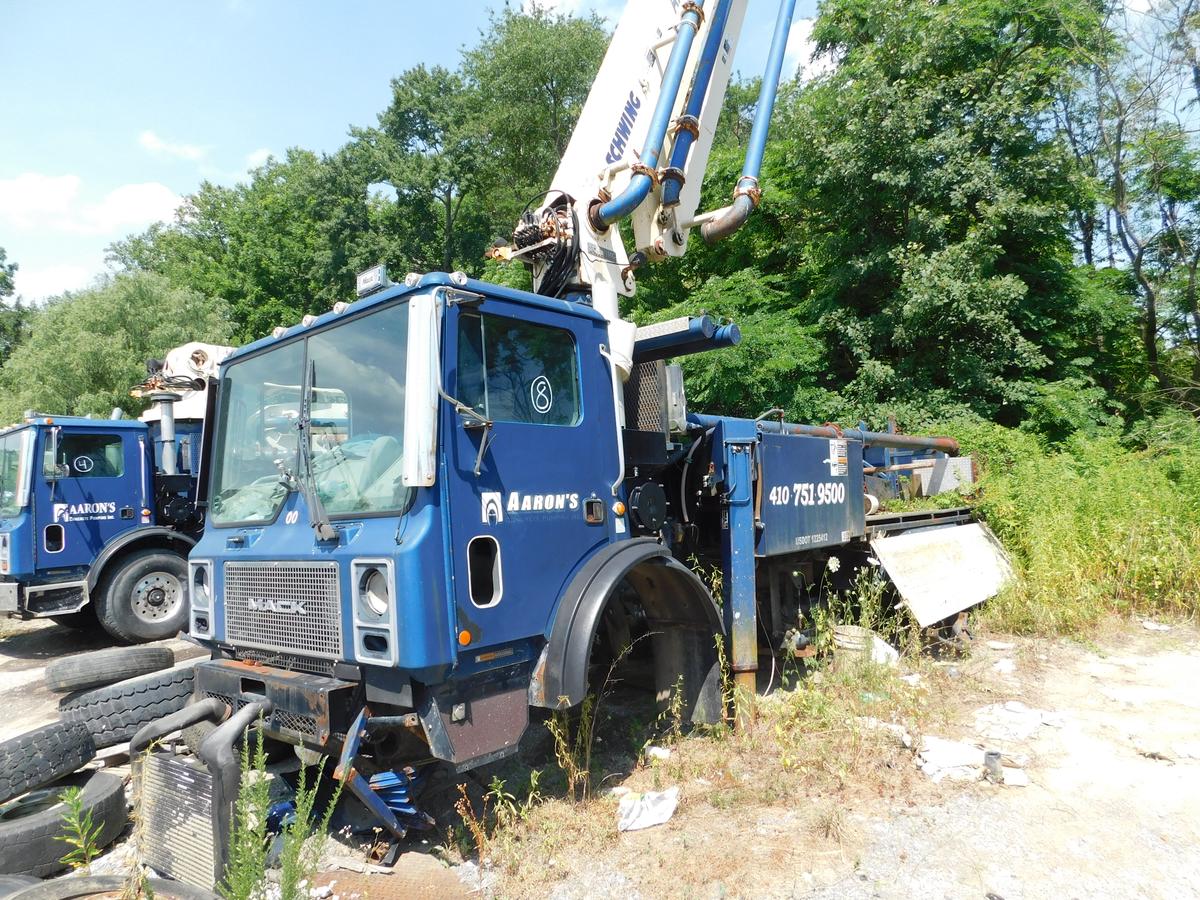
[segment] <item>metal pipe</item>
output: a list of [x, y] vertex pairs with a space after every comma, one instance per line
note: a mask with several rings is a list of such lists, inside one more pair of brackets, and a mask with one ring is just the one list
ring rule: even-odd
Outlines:
[[[702, 53], [684, 113], [696, 123], [696, 131], [687, 128], [679, 129], [673, 145], [670, 161], [670, 169], [680, 173], [685, 169], [692, 145], [698, 137], [698, 125], [727, 26], [732, 0], [719, 0]], [[674, 177], [663, 176], [663, 207], [678, 205], [684, 182], [681, 174]]]
[[[902, 449], [935, 450], [955, 457], [960, 451], [959, 444], [955, 439], [943, 436], [921, 436], [871, 432], [855, 428], [840, 428], [830, 425], [819, 426], [759, 421], [758, 426], [761, 432], [791, 434], [832, 439], [843, 438], [860, 442], [865, 446], [875, 446]], [[702, 414], [690, 414], [687, 420], [708, 429], [726, 420], [722, 417]]]
[[740, 329], [733, 323], [716, 327], [706, 315], [707, 329], [699, 324], [687, 331], [661, 336], [636, 342], [634, 349], [634, 362], [639, 363], [681, 356], [734, 346], [740, 343], [741, 337]]
[[154, 742], [162, 739], [174, 732], [185, 728], [204, 720], [208, 720], [217, 723], [230, 713], [229, 708], [224, 702], [214, 698], [206, 698], [183, 708], [162, 718], [149, 722], [136, 732], [129, 744], [129, 756], [134, 760]]
[[160, 447], [160, 463], [163, 474], [168, 475], [177, 475], [176, 441], [174, 409], [174, 403], [181, 399], [180, 395], [170, 392], [156, 392], [151, 395], [152, 401], [157, 405], [160, 414], [158, 443]]
[[[687, 6], [682, 18], [665, 72], [662, 88], [640, 157], [640, 165], [652, 170], [657, 167], [671, 113], [678, 95], [693, 41], [700, 28], [703, 0], [693, 0], [693, 4]], [[619, 196], [599, 205], [593, 204], [589, 212], [590, 223], [596, 231], [603, 232], [607, 227], [631, 214], [648, 197], [654, 183], [649, 175], [639, 171]]]
[[701, 236], [706, 243], [714, 243], [737, 231], [745, 222], [758, 204], [760, 198], [759, 179], [771, 119], [777, 95], [787, 43], [797, 0], [781, 0], [776, 26], [759, 96], [744, 167], [734, 192], [734, 202], [725, 214], [701, 226]]

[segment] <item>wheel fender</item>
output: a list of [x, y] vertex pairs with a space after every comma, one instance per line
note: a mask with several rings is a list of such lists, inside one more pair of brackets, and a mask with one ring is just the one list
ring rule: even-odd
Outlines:
[[594, 638], [606, 604], [619, 584], [636, 569], [660, 589], [650, 598], [639, 591], [648, 616], [672, 621], [669, 627], [701, 629], [713, 634], [724, 632], [719, 609], [705, 586], [695, 574], [672, 557], [669, 550], [652, 538], [640, 538], [606, 546], [591, 557], [576, 574], [561, 597], [555, 613], [548, 640], [533, 674], [529, 695], [530, 705], [553, 709], [574, 706], [582, 701], [587, 692], [588, 665]]
[[87, 585], [89, 592], [94, 591], [108, 564], [123, 551], [136, 547], [141, 544], [156, 544], [164, 541], [178, 550], [186, 557], [187, 552], [197, 543], [194, 539], [174, 529], [163, 526], [149, 526], [133, 529], [123, 533], [110, 540], [95, 558], [87, 573]]

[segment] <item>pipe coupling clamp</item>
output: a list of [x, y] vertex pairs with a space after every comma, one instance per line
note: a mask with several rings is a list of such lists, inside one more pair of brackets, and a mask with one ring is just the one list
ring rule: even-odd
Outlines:
[[687, 0], [682, 5], [681, 9], [685, 18], [688, 13], [695, 13], [697, 17], [697, 21], [695, 25], [697, 32], [705, 19], [705, 14], [703, 8], [694, 0]]
[[660, 181], [659, 174], [653, 167], [648, 166], [643, 163], [638, 162], [631, 165], [630, 170], [635, 174], [640, 174], [649, 178], [653, 186], [657, 187]]
[[698, 140], [700, 132], [699, 121], [697, 117], [689, 114], [685, 114], [676, 119], [673, 132], [677, 135], [681, 133], [688, 133], [694, 140]]

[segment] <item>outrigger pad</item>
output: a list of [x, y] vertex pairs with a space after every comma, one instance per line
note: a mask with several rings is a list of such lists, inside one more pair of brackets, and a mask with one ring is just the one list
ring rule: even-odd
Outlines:
[[923, 528], [871, 539], [871, 548], [920, 626], [927, 627], [980, 603], [997, 594], [1013, 577], [1012, 566], [1004, 550], [993, 534], [981, 523]]

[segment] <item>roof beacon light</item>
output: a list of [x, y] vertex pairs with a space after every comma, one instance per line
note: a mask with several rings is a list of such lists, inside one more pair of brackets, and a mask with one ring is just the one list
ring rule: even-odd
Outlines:
[[358, 297], [364, 297], [388, 287], [393, 283], [388, 279], [386, 265], [379, 265], [358, 274], [356, 288]]

